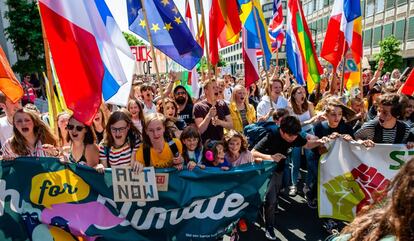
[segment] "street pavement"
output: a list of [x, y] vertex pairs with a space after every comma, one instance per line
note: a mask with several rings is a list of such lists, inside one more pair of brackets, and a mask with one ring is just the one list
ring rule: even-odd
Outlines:
[[[319, 241], [324, 241], [329, 235], [322, 227], [321, 221], [318, 217], [317, 209], [312, 209], [308, 207], [306, 200], [302, 191], [303, 184], [300, 181], [298, 188], [298, 195], [294, 197], [290, 197], [286, 192], [282, 194], [279, 199], [279, 211], [276, 215], [276, 233], [278, 241], [300, 241], [304, 240]], [[265, 231], [264, 227], [259, 227], [257, 223], [255, 226], [250, 226], [247, 232], [241, 234], [241, 241], [263, 241], [268, 240], [265, 236]], [[231, 240], [227, 236], [224, 240], [226, 241]]]

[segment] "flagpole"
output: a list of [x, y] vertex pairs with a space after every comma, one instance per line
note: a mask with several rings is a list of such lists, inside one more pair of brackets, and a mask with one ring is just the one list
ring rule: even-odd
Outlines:
[[202, 16], [203, 31], [205, 44], [206, 49], [207, 63], [208, 70], [207, 73], [208, 80], [210, 80], [211, 79], [210, 74], [210, 64], [209, 47], [208, 40], [207, 36], [206, 31], [205, 17], [203, 4], [201, 0], [198, 0], [199, 3]]
[[159, 70], [157, 60], [155, 55], [155, 51], [153, 43], [152, 36], [150, 32], [149, 24], [146, 11], [145, 4], [145, 0], [139, 0], [141, 1], [143, 16], [144, 14], [144, 19], [146, 23], [146, 25], [145, 25], [148, 38], [150, 45], [151, 52], [152, 58], [155, 68], [156, 72], [157, 80], [161, 94], [161, 97], [163, 109], [164, 111], [162, 112], [165, 112], [165, 103], [164, 92], [164, 88], [162, 85]]
[[346, 57], [344, 53], [343, 57], [342, 74], [340, 82], [340, 95], [342, 98], [343, 94], [344, 86], [344, 81], [345, 67]]
[[[258, 33], [259, 40], [263, 58], [264, 64], [263, 68], [265, 72], [266, 77], [266, 81], [269, 95], [271, 108], [273, 108], [273, 102], [271, 98], [271, 88], [267, 70], [266, 71], [267, 61], [265, 55], [263, 43], [262, 42], [262, 38], [258, 22], [257, 15], [255, 9], [255, 0], [252, 0], [252, 6], [253, 10], [254, 18], [256, 25], [256, 29]], [[246, 41], [245, 39], [244, 41]], [[283, 86], [282, 87], [283, 89]]]
[[[201, 47], [201, 39], [199, 39], [200, 33], [200, 28], [198, 15], [197, 8], [197, 4], [198, 0], [194, 0], [194, 4], [195, 14], [197, 29], [197, 33], [196, 40], [199, 44]], [[204, 74], [203, 73], [203, 69], [201, 64], [200, 63], [201, 76], [203, 84], [204, 84], [205, 78]]]
[[44, 28], [43, 21], [41, 21], [42, 32], [42, 36], [43, 38], [45, 55], [46, 65], [47, 80], [49, 85], [49, 96], [51, 99], [50, 101], [53, 113], [48, 113], [50, 119], [51, 117], [54, 121], [53, 131], [56, 137], [57, 135], [58, 137], [58, 130], [57, 121], [58, 123], [57, 116], [57, 112], [55, 104], [53, 83], [52, 80], [53, 77], [51, 69], [50, 58], [50, 49], [49, 44], [47, 38], [45, 34], [45, 30]]

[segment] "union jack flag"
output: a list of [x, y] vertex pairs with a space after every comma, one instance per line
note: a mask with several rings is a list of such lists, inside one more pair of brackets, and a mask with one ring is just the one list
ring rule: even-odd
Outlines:
[[269, 25], [269, 33], [271, 41], [272, 47], [272, 49], [279, 49], [281, 46], [285, 37], [284, 25], [283, 20], [283, 15], [282, 4], [281, 0], [274, 0], [273, 5], [273, 18], [270, 20]]

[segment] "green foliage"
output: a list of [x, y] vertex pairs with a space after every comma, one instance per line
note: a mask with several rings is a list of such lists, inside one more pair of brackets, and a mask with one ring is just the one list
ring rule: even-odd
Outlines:
[[9, 11], [5, 15], [8, 19], [11, 25], [5, 29], [5, 33], [8, 40], [10, 40], [13, 45], [15, 50], [18, 54], [19, 58], [15, 65], [12, 66], [13, 70], [21, 75], [25, 73], [37, 73], [42, 72], [45, 68], [44, 49], [41, 26], [40, 15], [36, 3], [38, 1], [16, 0], [7, 0], [6, 3], [9, 7]]
[[[199, 63], [198, 65], [197, 63], [197, 71], [200, 72], [202, 70], [207, 70], [208, 66], [207, 68], [207, 61], [205, 56], [203, 56]], [[223, 67], [227, 66], [227, 61], [226, 63], [220, 54], [219, 58], [219, 62], [217, 63], [217, 67]], [[214, 69], [212, 68], [214, 67], [210, 66], [211, 69]]]
[[376, 68], [378, 67], [378, 63], [380, 59], [384, 59], [384, 66], [382, 70], [382, 73], [388, 72], [392, 72], [393, 69], [398, 68], [396, 69], [401, 69], [403, 63], [403, 59], [399, 52], [401, 51], [400, 46], [401, 42], [392, 35], [388, 37], [379, 42], [380, 49], [380, 53], [375, 55], [374, 56], [376, 63]]
[[135, 35], [125, 32], [123, 32], [123, 34], [128, 43], [129, 46], [138, 46], [145, 45], [144, 42], [140, 39], [138, 39]]

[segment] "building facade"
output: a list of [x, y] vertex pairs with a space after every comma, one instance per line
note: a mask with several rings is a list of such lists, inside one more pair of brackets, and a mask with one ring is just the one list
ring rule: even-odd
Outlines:
[[[361, 0], [361, 7], [363, 18], [362, 24], [363, 36], [363, 51], [364, 55], [371, 63], [374, 59], [374, 55], [380, 52], [379, 42], [388, 36], [393, 35], [401, 41], [401, 54], [404, 60], [402, 68], [406, 66], [414, 66], [414, 0]], [[326, 31], [334, 0], [305, 0], [301, 3], [310, 29], [316, 40], [315, 44], [319, 53], [322, 46]]]
[[6, 11], [8, 11], [8, 7], [6, 4], [6, 0], [0, 0], [0, 45], [4, 51], [11, 65], [15, 64], [17, 60], [17, 55], [15, 51], [14, 50], [13, 46], [10, 41], [8, 41], [5, 35], [5, 28], [9, 27], [9, 22], [7, 18], [5, 16]]

